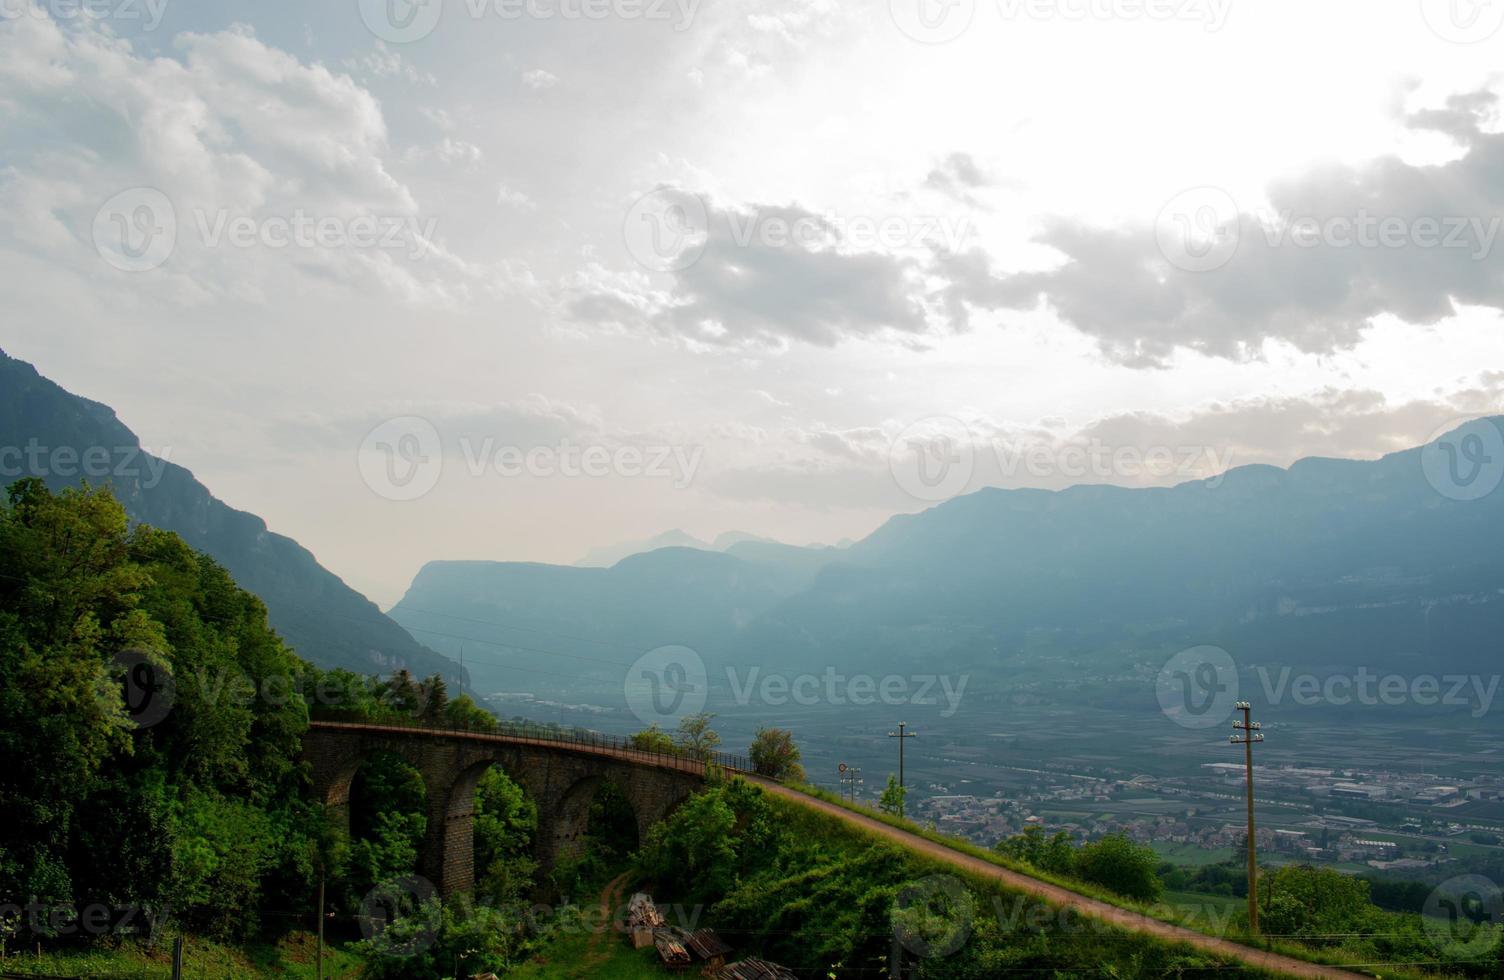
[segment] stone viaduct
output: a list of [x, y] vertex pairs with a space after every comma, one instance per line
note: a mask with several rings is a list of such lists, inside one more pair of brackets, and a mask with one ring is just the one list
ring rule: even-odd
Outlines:
[[596, 741], [436, 729], [374, 723], [313, 721], [304, 737], [304, 758], [309, 764], [314, 790], [338, 824], [348, 829], [350, 788], [361, 764], [375, 752], [390, 752], [404, 759], [421, 774], [428, 796], [427, 834], [419, 856], [419, 873], [434, 882], [443, 896], [472, 889], [474, 881], [472, 824], [474, 791], [481, 775], [492, 765], [498, 765], [527, 792], [538, 808], [536, 856], [542, 869], [549, 869], [561, 858], [578, 855], [586, 829], [591, 801], [599, 785], [610, 780], [620, 787], [635, 813], [640, 839], [705, 780], [707, 763], [629, 748], [622, 740], [601, 737]]

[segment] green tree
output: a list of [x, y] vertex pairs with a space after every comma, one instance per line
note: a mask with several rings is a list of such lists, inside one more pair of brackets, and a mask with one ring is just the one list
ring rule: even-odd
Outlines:
[[674, 881], [681, 887], [699, 894], [718, 895], [731, 885], [737, 854], [737, 843], [734, 833], [737, 819], [724, 786], [694, 795], [651, 831], [643, 862], [652, 877]]
[[1062, 830], [1046, 838], [1043, 827], [1037, 824], [1029, 824], [1018, 834], [999, 841], [993, 849], [999, 853], [1027, 863], [1041, 870], [1062, 875], [1073, 875], [1076, 871], [1076, 853], [1071, 836]]
[[1332, 869], [1290, 865], [1260, 876], [1267, 908], [1261, 911], [1261, 927], [1267, 934], [1306, 937], [1363, 931], [1364, 924], [1376, 909], [1369, 901], [1370, 882]]
[[446, 710], [450, 702], [445, 682], [441, 674], [436, 673], [423, 681], [421, 685], [422, 695], [422, 704], [419, 716], [424, 723], [441, 726], [446, 720]]
[[84, 487], [53, 494], [37, 479], [12, 484], [0, 513], [0, 756], [28, 764], [0, 766], [0, 792], [7, 818], [0, 826], [0, 892], [64, 904], [106, 896], [119, 905], [149, 906], [168, 900], [184, 926], [230, 938], [256, 931], [260, 907], [307, 894], [312, 866], [307, 856], [322, 819], [301, 793], [300, 737], [308, 721], [301, 690], [311, 670], [269, 629], [263, 603], [237, 586], [223, 568], [170, 533], [131, 523], [109, 490]]
[[805, 774], [800, 762], [800, 751], [794, 742], [792, 732], [784, 729], [760, 727], [756, 732], [749, 751], [753, 772], [774, 779], [802, 782]]
[[680, 722], [677, 741], [680, 748], [693, 758], [707, 760], [720, 744], [721, 740], [719, 734], [709, 726], [714, 714], [704, 712], [685, 716]]
[[904, 815], [907, 789], [899, 785], [897, 777], [889, 773], [886, 785], [879, 799], [879, 808], [884, 812], [896, 816]]
[[538, 820], [536, 804], [499, 767], [492, 767], [485, 772], [477, 783], [473, 821], [474, 865], [477, 871], [476, 893], [493, 905], [504, 905], [521, 900], [532, 885], [537, 864], [531, 856]]
[[655, 723], [631, 736], [629, 742], [632, 747], [639, 750], [666, 754], [674, 752], [677, 747], [673, 736], [662, 729]]
[[1076, 855], [1075, 870], [1078, 877], [1085, 881], [1101, 885], [1123, 896], [1148, 901], [1156, 900], [1162, 891], [1162, 884], [1156, 873], [1158, 859], [1153, 849], [1135, 843], [1122, 834], [1112, 834], [1080, 848]]

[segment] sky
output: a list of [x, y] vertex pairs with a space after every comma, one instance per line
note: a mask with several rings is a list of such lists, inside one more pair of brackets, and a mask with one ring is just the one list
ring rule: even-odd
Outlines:
[[735, 529], [800, 544], [862, 537], [886, 519], [983, 486], [1160, 485], [1313, 454], [1372, 459], [1504, 406], [1504, 144], [1499, 107], [1504, 4], [1457, 0], [1060, 0], [885, 0], [869, 3], [714, 0], [257, 0], [0, 0], [0, 346], [71, 390], [111, 405], [149, 448], [187, 467], [224, 501], [258, 514], [383, 606], [395, 602], [426, 560], [576, 561], [592, 548], [679, 528], [706, 540]]

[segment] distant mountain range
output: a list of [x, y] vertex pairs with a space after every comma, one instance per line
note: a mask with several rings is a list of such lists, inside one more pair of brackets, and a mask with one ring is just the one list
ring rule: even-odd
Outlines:
[[[704, 551], [727, 552], [735, 546], [746, 543], [756, 543], [783, 546], [780, 542], [766, 537], [742, 531], [727, 531], [716, 536], [712, 542], [706, 542], [678, 529], [672, 529], [651, 538], [598, 547], [591, 550], [581, 559], [574, 563], [576, 567], [610, 567], [630, 556], [671, 547], [686, 547]], [[852, 542], [844, 538], [835, 547], [846, 547]], [[812, 548], [824, 547], [812, 544]]]
[[[1435, 468], [1458, 463], [1455, 450], [1437, 443], [1366, 461], [1311, 458], [1288, 467], [1249, 466], [1171, 488], [1132, 489], [1095, 485], [1058, 491], [985, 489], [891, 521], [847, 549], [805, 548], [748, 540], [718, 553], [687, 547], [664, 547], [601, 569], [493, 562], [432, 562], [423, 568], [391, 615], [447, 653], [464, 643], [478, 688], [484, 690], [619, 690], [628, 665], [646, 649], [680, 643], [700, 651], [714, 680], [728, 664], [798, 672], [943, 670], [973, 673], [973, 692], [1023, 673], [1071, 678], [1115, 672], [1150, 677], [1178, 649], [1203, 644], [1223, 646], [1242, 667], [1497, 673], [1504, 627], [1504, 488], [1473, 499], [1470, 486], [1448, 487]], [[1500, 418], [1470, 424], [1492, 428], [1478, 445], [1503, 446]], [[1480, 452], [1473, 466], [1504, 468], [1504, 454]]]
[[293, 539], [271, 532], [260, 517], [232, 508], [215, 498], [188, 470], [144, 452], [136, 435], [106, 405], [72, 394], [37, 373], [31, 365], [0, 352], [0, 466], [5, 484], [24, 475], [41, 476], [53, 490], [79, 483], [86, 474], [92, 484], [110, 484], [132, 519], [177, 532], [191, 545], [221, 562], [241, 586], [260, 596], [268, 609], [270, 623], [302, 657], [318, 665], [384, 674], [403, 666], [421, 676], [439, 672], [458, 689], [469, 679], [456, 663], [418, 642], [374, 604], [319, 564], [313, 555]]

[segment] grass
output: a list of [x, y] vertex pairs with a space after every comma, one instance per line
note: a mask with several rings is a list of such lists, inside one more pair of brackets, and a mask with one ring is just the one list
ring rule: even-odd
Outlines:
[[604, 937], [605, 941], [592, 950], [590, 935], [564, 933], [533, 957], [506, 975], [509, 980], [587, 980], [598, 977], [609, 977], [615, 980], [660, 980], [669, 974], [659, 966], [656, 951], [650, 946], [639, 950], [633, 948], [624, 936], [612, 933]]
[[1285, 940], [1249, 936], [1241, 917], [1235, 922], [1207, 902], [1217, 902], [1219, 897], [1185, 893], [1192, 899], [1184, 904], [1170, 902], [1146, 903], [1128, 899], [1107, 890], [1073, 879], [1044, 872], [1027, 864], [1010, 859], [965, 840], [949, 836], [887, 813], [849, 802], [832, 793], [806, 785], [784, 784], [790, 789], [838, 806], [995, 865], [1115, 906], [1217, 938], [1226, 939], [1256, 949], [1264, 949], [1309, 962], [1342, 967], [1351, 971], [1400, 980], [1436, 980], [1444, 974], [1421, 972], [1390, 964], [1352, 965], [1352, 954], [1340, 948], [1318, 949]]
[[1195, 844], [1155, 841], [1148, 845], [1161, 857], [1177, 864], [1196, 867], [1221, 863], [1231, 860], [1246, 853], [1230, 847], [1223, 847], [1208, 849]]
[[[41, 956], [16, 950], [0, 961], [0, 974], [42, 977], [85, 977], [103, 980], [157, 980], [171, 977], [171, 938], [154, 944], [129, 941], [114, 949], [66, 950], [44, 952]], [[275, 943], [259, 943], [237, 948], [191, 937], [186, 941], [183, 976], [188, 980], [225, 980], [243, 977], [275, 977], [312, 980], [316, 975], [316, 937], [307, 933], [293, 933]], [[341, 947], [325, 943], [324, 976], [330, 980], [354, 980], [360, 976], [364, 960]]]

